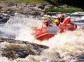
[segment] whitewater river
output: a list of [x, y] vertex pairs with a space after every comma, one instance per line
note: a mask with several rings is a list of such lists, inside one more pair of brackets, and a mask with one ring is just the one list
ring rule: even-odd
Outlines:
[[[38, 41], [40, 40], [35, 39], [34, 35], [33, 34], [35, 27], [36, 27], [40, 28], [42, 25], [42, 20], [36, 19], [31, 17], [27, 17], [23, 15], [19, 14], [18, 14], [14, 16], [11, 16], [7, 23], [3, 24], [0, 24], [0, 37], [7, 38], [9, 38], [17, 40], [22, 40], [27, 41], [32, 43], [36, 43], [49, 46], [49, 49], [46, 50], [42, 52], [40, 56], [33, 56], [31, 55], [26, 58], [20, 58], [13, 60], [9, 60], [8, 58], [0, 56], [0, 62], [57, 62], [55, 61], [60, 62], [64, 60], [67, 62], [76, 62], [77, 60], [76, 56], [79, 55], [83, 54], [84, 52], [84, 29], [81, 28], [84, 27], [84, 16], [78, 17], [71, 17], [71, 20], [78, 25], [78, 29], [72, 32], [68, 31], [64, 33], [56, 33], [58, 34], [48, 40], [44, 40], [43, 42]], [[3, 47], [2, 45], [1, 47]]]

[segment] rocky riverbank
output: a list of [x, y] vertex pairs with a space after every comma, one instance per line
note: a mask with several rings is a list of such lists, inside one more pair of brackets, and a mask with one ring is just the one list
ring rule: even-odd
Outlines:
[[9, 20], [10, 16], [13, 16], [18, 13], [23, 14], [27, 16], [31, 16], [31, 15], [36, 17], [37, 16], [43, 16], [45, 14], [45, 10], [53, 6], [47, 3], [41, 4], [42, 3], [37, 4], [27, 3], [16, 3], [12, 2], [8, 3], [3, 2], [1, 3], [0, 4], [0, 23], [5, 23]]
[[5, 3], [0, 3], [0, 13], [7, 13], [11, 14], [15, 13], [15, 12], [24, 14], [29, 15], [44, 15], [45, 10], [51, 7], [53, 7], [53, 6], [47, 3], [41, 4], [42, 3], [36, 4], [20, 3], [13, 4], [9, 3], [11, 4]]

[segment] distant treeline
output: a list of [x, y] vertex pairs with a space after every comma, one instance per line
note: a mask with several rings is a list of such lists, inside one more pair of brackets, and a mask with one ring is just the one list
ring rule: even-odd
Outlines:
[[53, 5], [60, 6], [58, 5], [66, 4], [72, 6], [84, 8], [83, 5], [84, 7], [84, 0], [0, 0], [0, 1], [11, 2], [19, 2], [32, 3], [43, 3], [48, 2]]
[[58, 6], [59, 5], [65, 4], [76, 7], [80, 7], [80, 8], [84, 9], [84, 0], [45, 0], [47, 1], [51, 4]]

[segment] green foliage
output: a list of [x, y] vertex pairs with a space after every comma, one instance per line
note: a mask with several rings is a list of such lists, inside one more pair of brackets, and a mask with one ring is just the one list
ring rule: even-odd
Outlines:
[[57, 9], [50, 8], [45, 11], [49, 12], [59, 12], [70, 13], [74, 12], [83, 11], [83, 10], [79, 8], [70, 7], [68, 8], [55, 8]]
[[60, 1], [61, 0], [45, 0], [47, 1], [51, 4], [57, 6], [58, 6], [62, 4]]

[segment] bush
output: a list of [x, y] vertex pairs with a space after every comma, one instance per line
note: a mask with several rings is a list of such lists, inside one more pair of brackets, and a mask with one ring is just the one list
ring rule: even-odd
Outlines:
[[50, 8], [45, 11], [47, 12], [60, 12], [69, 13], [76, 12], [83, 11], [83, 10], [79, 8], [70, 7], [68, 8], [55, 8], [57, 9]]

